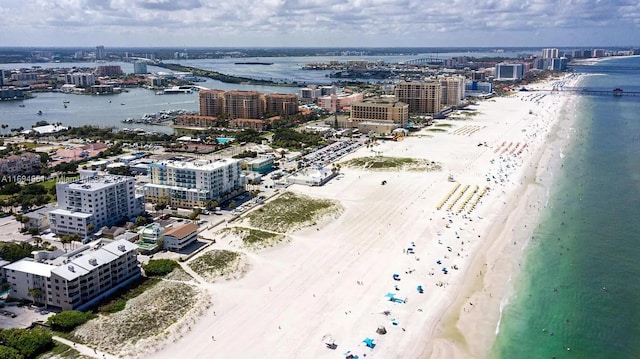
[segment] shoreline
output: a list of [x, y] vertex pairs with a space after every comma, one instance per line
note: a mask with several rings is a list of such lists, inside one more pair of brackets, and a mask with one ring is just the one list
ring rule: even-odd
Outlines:
[[[433, 333], [434, 344], [427, 358], [485, 358], [490, 354], [499, 333], [503, 310], [512, 300], [515, 293], [515, 282], [522, 274], [520, 265], [526, 258], [530, 240], [547, 207], [557, 170], [562, 166], [562, 153], [571, 139], [569, 133], [577, 120], [574, 114], [579, 99], [576, 95], [569, 95], [564, 100], [558, 117], [546, 134], [543, 142], [520, 178], [523, 182], [515, 188], [498, 216], [503, 227], [495, 227], [488, 230], [486, 236], [494, 239], [489, 245], [479, 249], [469, 269], [470, 274], [465, 277], [455, 300], [444, 313]], [[473, 302], [473, 311], [464, 304]], [[579, 85], [580, 77], [575, 85]]]
[[[340, 176], [321, 187], [292, 186], [287, 190], [321, 199], [337, 199], [345, 209], [341, 216], [289, 234], [291, 242], [251, 254], [250, 269], [242, 279], [204, 285], [211, 295], [212, 307], [191, 326], [193, 330], [156, 352], [155, 358], [200, 357], [214, 351], [224, 358], [287, 357], [332, 358], [347, 353], [369, 358], [480, 357], [491, 348], [502, 296], [493, 284], [488, 296], [498, 300], [492, 316], [480, 316], [487, 283], [508, 282], [514, 267], [494, 266], [506, 257], [520, 259], [527, 237], [519, 218], [532, 211], [537, 185], [534, 176], [546, 183], [549, 164], [555, 160], [548, 148], [550, 134], [558, 121], [557, 112], [571, 95], [533, 91], [484, 101], [475, 106], [475, 115], [436, 121], [435, 125], [398, 142], [377, 141], [373, 148], [362, 148], [342, 160], [378, 154], [393, 157], [410, 157], [442, 163], [442, 171], [422, 172], [402, 171], [372, 172], [344, 167]], [[233, 247], [212, 230], [206, 237], [218, 239], [214, 249]], [[362, 343], [367, 337], [376, 340], [376, 348], [368, 348]], [[512, 245], [514, 223], [518, 221], [517, 245]], [[571, 82], [577, 78], [572, 75], [550, 81]], [[325, 347], [326, 340], [338, 344], [336, 351]], [[489, 328], [476, 337], [475, 327]], [[375, 332], [380, 325], [386, 327], [385, 335]], [[532, 87], [547, 88], [549, 83], [540, 83]], [[459, 330], [457, 324], [460, 313], [464, 314]], [[448, 180], [450, 174], [454, 176], [458, 186]], [[445, 200], [449, 211], [437, 204]], [[477, 207], [465, 205], [472, 198]], [[401, 301], [389, 301], [389, 293]], [[473, 305], [465, 300], [469, 292]], [[395, 281], [391, 274], [400, 274]], [[487, 262], [489, 273], [483, 268]]]

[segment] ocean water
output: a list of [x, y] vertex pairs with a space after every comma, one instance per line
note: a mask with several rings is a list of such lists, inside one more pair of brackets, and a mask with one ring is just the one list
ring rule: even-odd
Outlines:
[[[569, 144], [563, 151], [564, 156], [562, 167], [555, 173], [547, 209], [543, 213], [526, 250], [521, 271], [512, 288], [513, 294], [503, 312], [497, 338], [490, 354], [492, 358], [640, 358], [640, 116], [640, 97], [581, 96], [578, 101], [575, 121]], [[580, 86], [608, 89], [619, 87], [627, 91], [640, 91], [640, 57], [609, 60], [597, 65], [577, 68], [580, 72], [598, 74], [583, 78]]]

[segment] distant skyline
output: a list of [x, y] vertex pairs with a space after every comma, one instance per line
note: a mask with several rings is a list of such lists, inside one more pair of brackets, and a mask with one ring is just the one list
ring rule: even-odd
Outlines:
[[0, 46], [84, 47], [195, 47], [525, 47], [640, 46], [640, 2], [636, 0], [458, 0], [441, 1], [421, 0], [238, 0], [230, 1], [208, 0], [3, 0], [0, 7], [2, 42]]

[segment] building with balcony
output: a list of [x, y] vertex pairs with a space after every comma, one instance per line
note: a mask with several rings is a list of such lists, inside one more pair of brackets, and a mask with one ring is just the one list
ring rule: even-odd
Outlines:
[[546, 48], [542, 49], [542, 58], [544, 59], [548, 59], [559, 58], [559, 49], [557, 48]]
[[174, 127], [193, 127], [206, 129], [207, 128], [215, 126], [217, 121], [216, 117], [211, 116], [185, 115], [180, 115], [175, 119], [174, 123]]
[[51, 231], [57, 234], [70, 234], [74, 233], [85, 237], [104, 226], [109, 226], [124, 220], [128, 220], [144, 213], [144, 200], [142, 196], [135, 193], [135, 181], [133, 177], [110, 175], [99, 175], [94, 171], [86, 171], [80, 180], [68, 183], [60, 182], [56, 184], [56, 191], [58, 207], [48, 213]]
[[34, 258], [26, 258], [4, 266], [1, 270], [5, 278], [11, 287], [10, 297], [21, 300], [29, 300], [38, 305], [52, 306], [64, 310], [83, 310], [88, 308], [114, 292], [119, 288], [128, 284], [140, 277], [141, 273], [137, 256], [137, 246], [126, 240], [110, 241], [101, 239], [90, 243], [70, 252], [66, 253], [62, 250], [34, 252]]
[[263, 113], [263, 103], [260, 92], [255, 91], [229, 91], [224, 92], [225, 106], [225, 111], [231, 119], [243, 118], [246, 119], [258, 119], [262, 117]]
[[96, 70], [97, 75], [103, 77], [107, 76], [110, 77], [119, 77], [123, 75], [123, 72], [121, 66], [117, 65], [101, 65], [103, 66], [98, 66]]
[[94, 74], [90, 73], [71, 73], [65, 75], [65, 80], [66, 84], [71, 84], [75, 85], [79, 87], [86, 87], [93, 86], [96, 82]]
[[25, 175], [38, 174], [41, 167], [41, 158], [37, 153], [31, 152], [22, 152], [24, 153], [11, 155], [0, 159], [0, 175]]
[[356, 124], [369, 121], [382, 122], [387, 122], [404, 125], [409, 121], [409, 105], [398, 100], [394, 97], [381, 97], [379, 98], [372, 98], [351, 104], [351, 120]]
[[299, 113], [298, 106], [298, 100], [297, 95], [293, 94], [267, 94], [264, 96], [265, 104], [265, 112], [270, 115], [293, 115]]
[[332, 112], [339, 112], [343, 111], [348, 110], [352, 103], [364, 100], [364, 93], [354, 93], [352, 94], [331, 94], [326, 96], [322, 96], [318, 98], [318, 106], [325, 110]]
[[209, 201], [222, 202], [237, 195], [245, 190], [246, 179], [242, 174], [240, 160], [232, 159], [223, 159], [219, 160], [199, 160], [191, 162], [177, 161], [168, 161], [149, 164], [149, 183], [144, 185], [143, 190], [147, 200], [156, 203], [163, 201], [172, 206], [186, 208], [205, 207]]
[[438, 79], [442, 88], [442, 103], [443, 107], [452, 107], [460, 105], [465, 96], [465, 78], [461, 76], [445, 76]]
[[206, 90], [199, 90], [199, 114], [202, 116], [217, 116], [225, 112], [225, 98], [223, 90], [208, 89]]
[[409, 105], [409, 112], [417, 114], [434, 114], [440, 112], [442, 108], [442, 87], [439, 81], [433, 80], [434, 81], [420, 82], [408, 82], [404, 81], [397, 84], [395, 90], [395, 97], [399, 100]]

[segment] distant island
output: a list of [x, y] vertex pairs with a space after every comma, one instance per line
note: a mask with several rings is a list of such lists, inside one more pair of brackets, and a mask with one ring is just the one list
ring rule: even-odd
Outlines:
[[162, 67], [174, 71], [190, 72], [196, 76], [206, 77], [226, 83], [261, 85], [272, 86], [301, 86], [296, 82], [277, 82], [269, 80], [265, 80], [222, 74], [215, 71], [206, 70], [188, 66], [185, 66], [173, 63], [164, 63], [160, 62], [155, 64], [155, 66]]
[[233, 64], [240, 65], [272, 65], [275, 63], [269, 62], [258, 62], [252, 61], [254, 62], [236, 62]]

